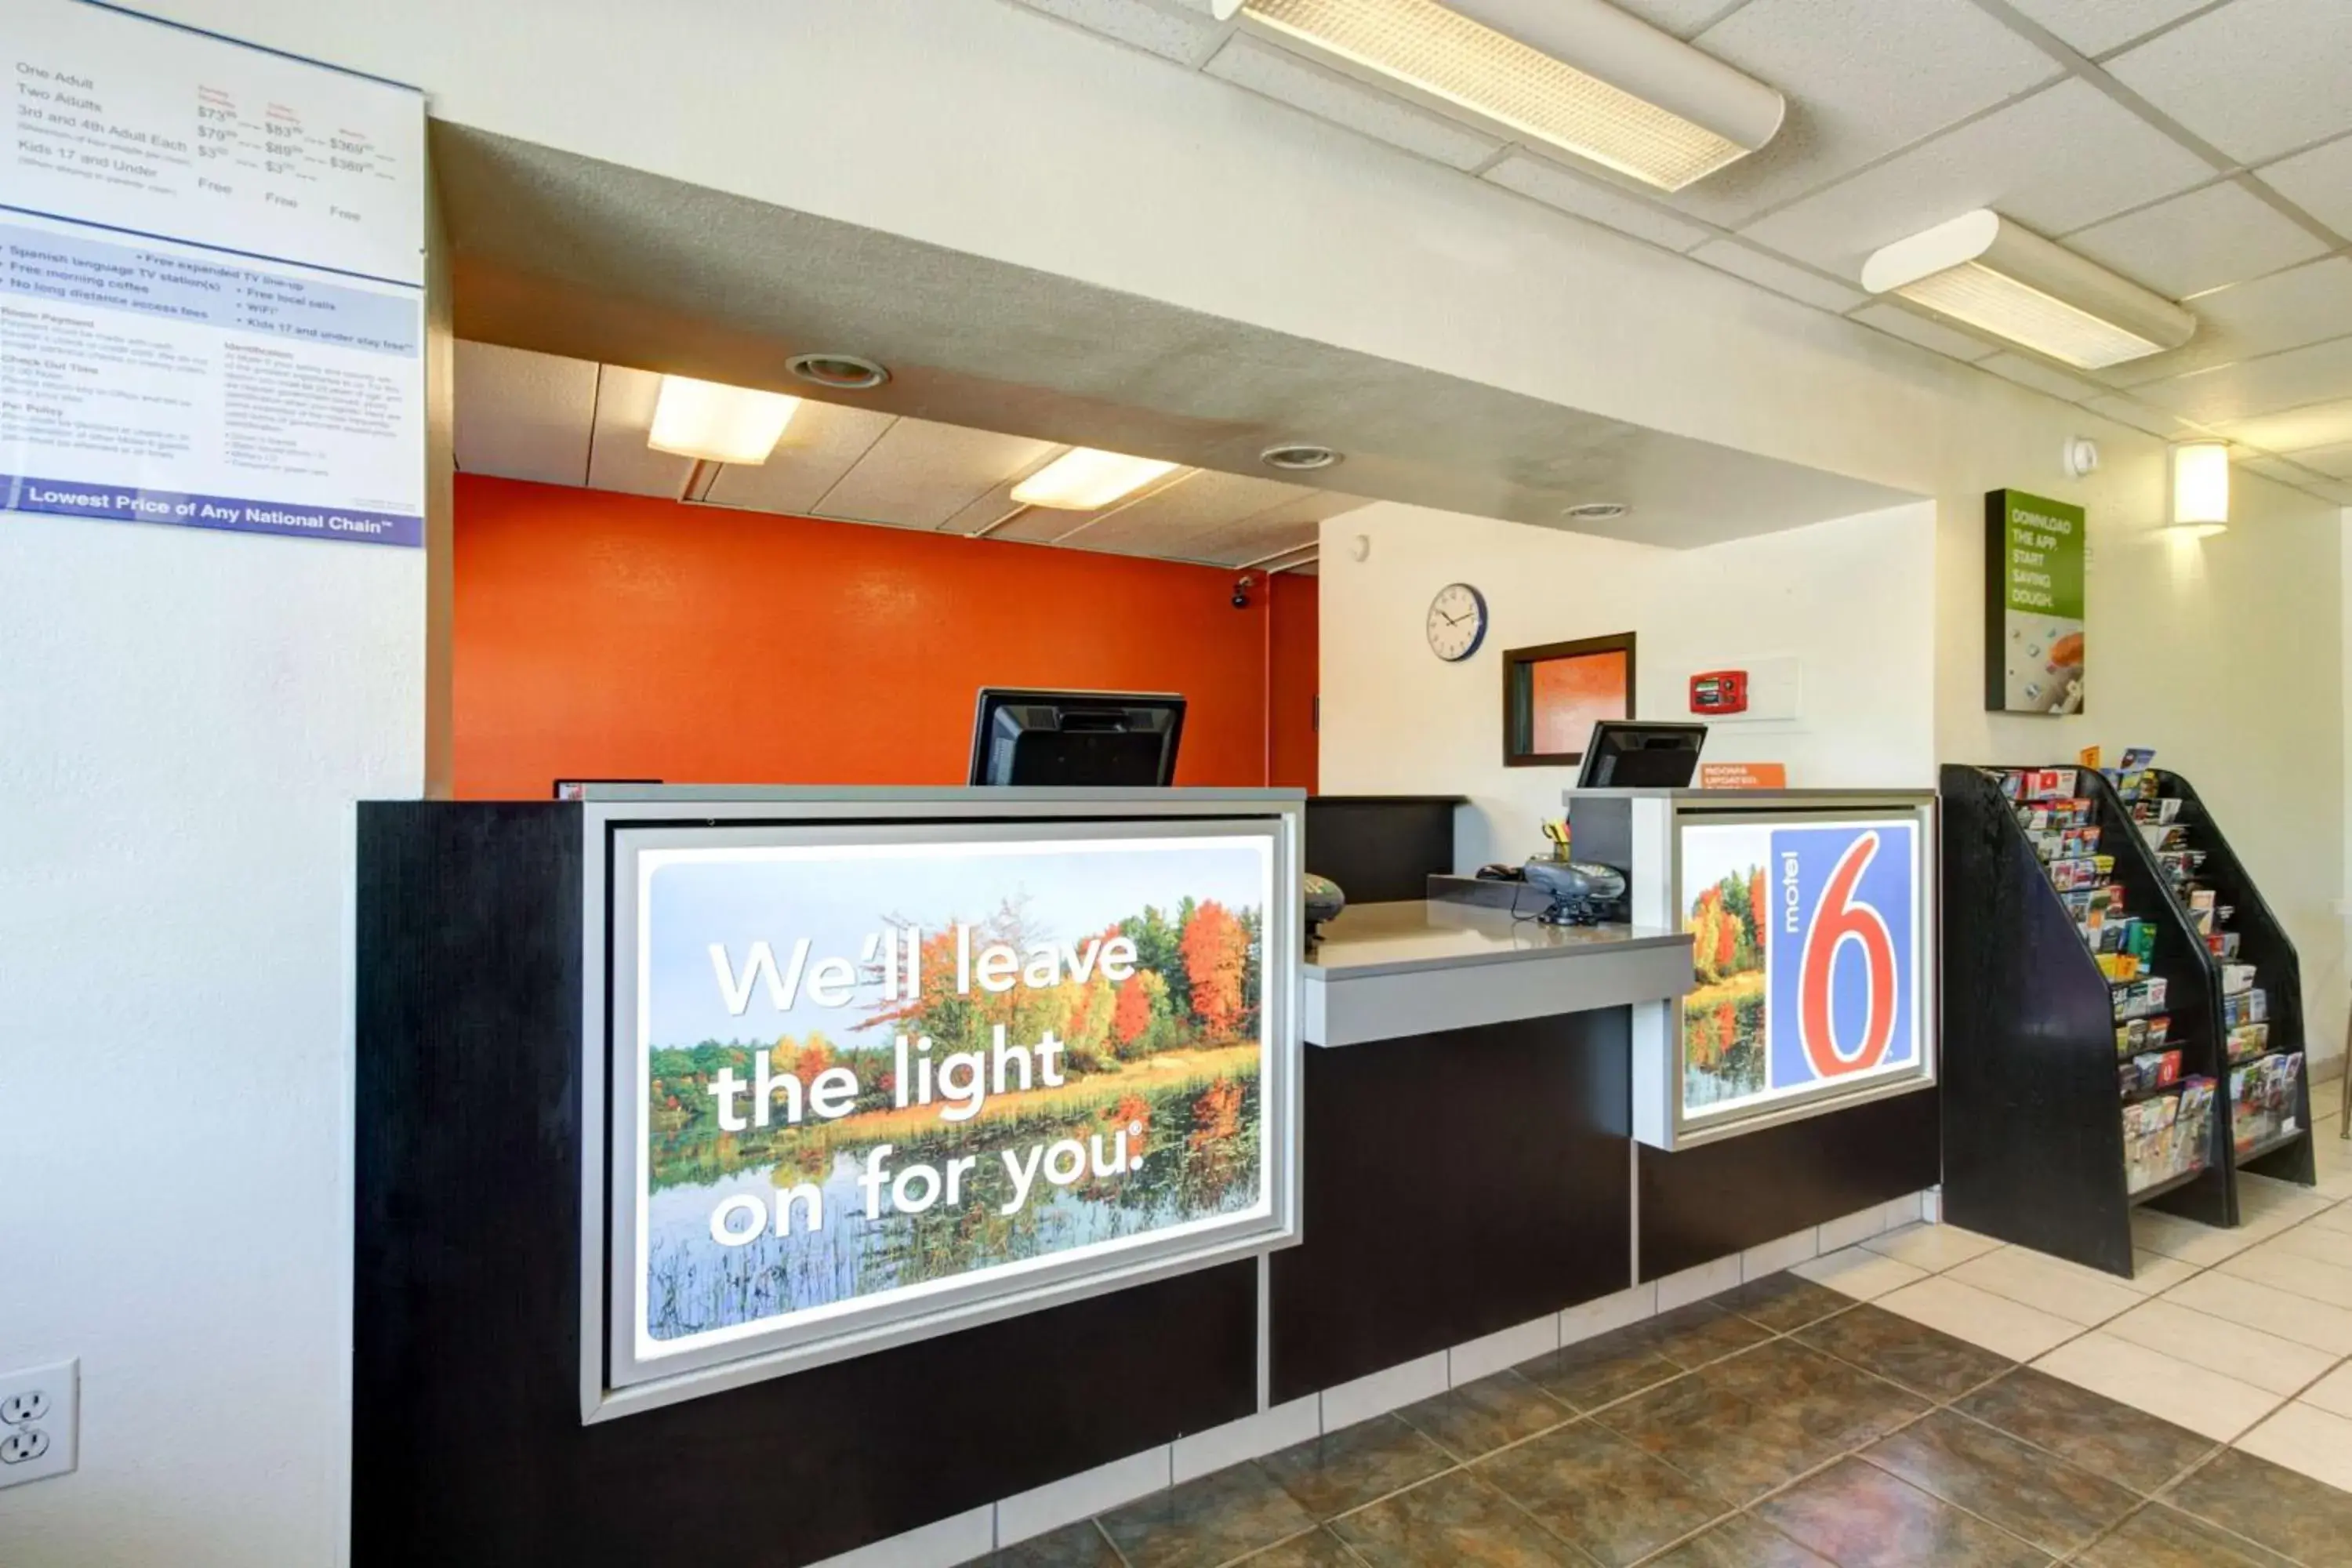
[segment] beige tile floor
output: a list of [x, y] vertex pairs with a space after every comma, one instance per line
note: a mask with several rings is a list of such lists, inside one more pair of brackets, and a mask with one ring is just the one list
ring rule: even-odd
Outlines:
[[2114, 1399], [2337, 1487], [2352, 1491], [2352, 1145], [2338, 1139], [2332, 1103], [2315, 1128], [2319, 1182], [2315, 1190], [2243, 1175], [2241, 1189], [2245, 1223], [2226, 1232], [2154, 1212], [2135, 1215], [2136, 1277], [2128, 1281], [1947, 1225], [1916, 1224], [1798, 1265], [1792, 1272]]

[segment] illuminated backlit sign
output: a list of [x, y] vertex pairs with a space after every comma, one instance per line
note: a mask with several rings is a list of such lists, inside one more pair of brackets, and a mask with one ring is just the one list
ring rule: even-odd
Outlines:
[[1679, 842], [1684, 925], [1694, 940], [1695, 986], [1682, 1005], [1682, 1107], [1687, 1122], [1742, 1117], [1786, 1100], [1922, 1071], [1927, 1037], [1924, 841], [1919, 823], [1908, 815], [1865, 821], [1731, 820], [1685, 825]]
[[1116, 824], [990, 823], [947, 826], [648, 828], [618, 834], [612, 865], [608, 1313], [603, 1385], [615, 1391], [713, 1366], [759, 1360], [768, 1375], [1282, 1244], [1292, 1236], [1289, 1127], [1295, 1113], [1295, 911], [1274, 893], [1286, 852], [1281, 818]]

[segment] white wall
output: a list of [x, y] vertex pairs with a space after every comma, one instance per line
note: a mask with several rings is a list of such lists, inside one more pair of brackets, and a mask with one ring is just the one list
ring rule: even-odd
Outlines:
[[[1383, 502], [1324, 523], [1321, 575], [1321, 789], [1328, 793], [1466, 793], [1476, 808], [1458, 819], [1457, 869], [1538, 851], [1540, 820], [1557, 816], [1573, 768], [1507, 768], [1501, 762], [1501, 673], [1504, 649], [1629, 630], [1636, 634], [1637, 714], [1650, 718], [1687, 718], [1687, 677], [1703, 670], [1788, 657], [1800, 660], [1803, 695], [1798, 719], [1718, 724], [1708, 741], [1708, 760], [1784, 762], [1796, 786], [1934, 786], [1934, 509], [1924, 503], [1681, 552]], [[1490, 605], [1490, 630], [1478, 653], [1458, 664], [1443, 663], [1427, 649], [1423, 625], [1431, 596], [1457, 579], [1479, 587]], [[1370, 541], [1368, 560], [1352, 558], [1357, 536]]]
[[[1383, 503], [1325, 523], [1321, 573], [1321, 787], [1328, 793], [1445, 792], [1473, 797], [1457, 832], [1457, 869], [1534, 852], [1571, 771], [1501, 765], [1500, 666], [1504, 648], [1623, 630], [1638, 634], [1639, 714], [1685, 718], [1690, 673], [1791, 655], [1802, 661], [1802, 712], [1795, 722], [1719, 723], [1708, 739], [1710, 760], [1784, 762], [1796, 786], [1933, 785], [1937, 763], [2064, 763], [2086, 745], [2148, 745], [2198, 785], [2298, 944], [2315, 1061], [2340, 1053], [2346, 1027], [2347, 689], [2343, 609], [2352, 561], [2340, 510], [2241, 470], [2231, 532], [2201, 542], [2175, 540], [2158, 531], [2168, 494], [2161, 447], [2122, 444], [2095, 479], [2077, 485], [2035, 478], [2034, 456], [2054, 458], [2064, 416], [2053, 404], [2046, 454], [2027, 443], [2006, 467], [2015, 481], [2082, 500], [2089, 509], [2090, 701], [2085, 715], [2060, 719], [1987, 714], [1982, 706], [1983, 500], [1969, 494], [1689, 552], [1674, 552]], [[1481, 588], [1494, 616], [1487, 642], [1472, 660], [1447, 666], [1427, 651], [1421, 628], [1430, 596], [1456, 579]], [[2003, 470], [1998, 454], [1982, 469], [1987, 489]], [[1358, 535], [1371, 542], [1366, 563], [1351, 555]]]
[[0, 1492], [0, 1559], [13, 1568], [171, 1564], [174, 1568], [316, 1568], [341, 1558], [349, 1425], [352, 835], [355, 798], [416, 795], [422, 780], [423, 552], [10, 513], [0, 527], [0, 1371], [79, 1356], [84, 1373], [80, 1472]]

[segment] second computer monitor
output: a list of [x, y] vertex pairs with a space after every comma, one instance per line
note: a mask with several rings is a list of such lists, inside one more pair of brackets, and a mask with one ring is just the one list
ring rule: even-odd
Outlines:
[[1595, 724], [1586, 748], [1578, 780], [1580, 788], [1611, 787], [1688, 788], [1695, 777], [1707, 727], [1704, 724], [1601, 721]]

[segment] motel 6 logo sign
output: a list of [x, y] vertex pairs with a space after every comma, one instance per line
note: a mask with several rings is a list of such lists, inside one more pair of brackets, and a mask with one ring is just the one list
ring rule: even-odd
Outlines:
[[1769, 1085], [1775, 1089], [1793, 1089], [1917, 1062], [1921, 1047], [1918, 973], [1918, 828], [1911, 822], [1883, 821], [1871, 824], [1775, 827], [1770, 836], [1767, 953]]

